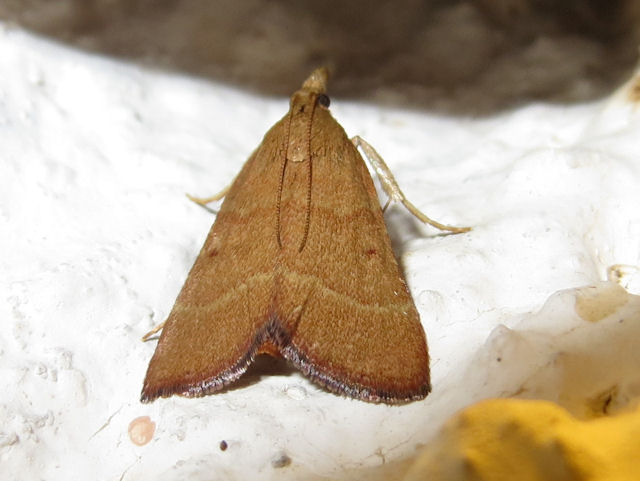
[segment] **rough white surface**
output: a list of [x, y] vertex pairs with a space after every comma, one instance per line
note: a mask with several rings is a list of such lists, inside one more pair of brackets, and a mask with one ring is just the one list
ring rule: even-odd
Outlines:
[[[548, 383], [561, 377], [574, 350], [596, 352], [612, 369], [599, 369], [597, 383], [583, 380], [584, 397], [595, 396], [616, 384], [629, 400], [640, 393], [636, 358], [631, 351], [606, 344], [635, 334], [639, 320], [637, 302], [615, 300], [608, 323], [586, 322], [575, 314], [574, 303], [582, 291], [563, 291], [606, 281], [608, 267], [621, 263], [622, 283], [637, 293], [640, 246], [640, 115], [624, 92], [593, 104], [569, 106], [531, 105], [484, 120], [460, 120], [333, 101], [332, 113], [351, 135], [363, 135], [386, 159], [408, 197], [427, 214], [445, 223], [474, 226], [470, 234], [442, 237], [395, 206], [386, 217], [429, 339], [434, 392], [425, 400], [397, 408], [349, 400], [321, 391], [297, 373], [269, 375], [238, 389], [200, 399], [171, 398], [144, 405], [138, 401], [144, 373], [156, 343], [140, 343], [140, 336], [165, 318], [215, 216], [186, 200], [184, 194], [209, 195], [228, 185], [267, 129], [287, 111], [287, 99], [263, 99], [211, 83], [155, 72], [82, 53], [0, 25], [0, 292], [0, 463], [3, 479], [206, 480], [361, 478], [361, 471], [411, 455], [456, 409], [488, 396], [520, 395], [564, 400]], [[128, 438], [129, 422], [146, 415], [158, 426], [151, 442], [139, 447]], [[613, 292], [610, 284], [598, 284], [598, 292]]]

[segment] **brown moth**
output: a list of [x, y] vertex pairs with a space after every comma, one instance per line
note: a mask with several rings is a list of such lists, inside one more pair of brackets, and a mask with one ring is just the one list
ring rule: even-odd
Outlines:
[[166, 322], [147, 335], [163, 329], [144, 381], [141, 400], [145, 402], [172, 395], [201, 396], [221, 390], [240, 377], [259, 353], [283, 357], [314, 382], [335, 393], [370, 402], [403, 403], [424, 398], [430, 391], [429, 360], [425, 335], [419, 316], [391, 247], [373, 180], [355, 145], [360, 146], [373, 165], [390, 200], [398, 200], [423, 221], [452, 232], [465, 232], [468, 228], [447, 227], [428, 218], [406, 200], [380, 156], [359, 137], [351, 141], [329, 111], [326, 93], [327, 70], [318, 68], [291, 97], [289, 112], [270, 129], [228, 189], [208, 199], [192, 199], [201, 204], [225, 197], [215, 221]]

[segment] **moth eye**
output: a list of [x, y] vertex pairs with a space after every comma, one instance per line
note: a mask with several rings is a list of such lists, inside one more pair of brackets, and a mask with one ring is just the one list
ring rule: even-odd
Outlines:
[[330, 99], [327, 95], [323, 94], [319, 94], [317, 98], [317, 103], [326, 108], [328, 108], [330, 104]]

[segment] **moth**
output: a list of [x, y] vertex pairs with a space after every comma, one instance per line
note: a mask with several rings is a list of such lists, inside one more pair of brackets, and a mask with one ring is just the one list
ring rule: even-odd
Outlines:
[[144, 402], [173, 395], [202, 396], [219, 391], [239, 378], [259, 353], [284, 358], [312, 381], [334, 393], [365, 401], [395, 404], [422, 399], [430, 392], [429, 358], [425, 334], [417, 310], [392, 250], [375, 187], [358, 147], [370, 161], [389, 199], [401, 202], [422, 221], [456, 234], [470, 229], [447, 226], [426, 217], [404, 197], [387, 166], [373, 148], [357, 136], [351, 141], [329, 111], [326, 69], [316, 69], [291, 98], [289, 112], [269, 130], [229, 188], [210, 198], [191, 198], [202, 205], [224, 197], [219, 213], [166, 321], [143, 338], [163, 329], [146, 374], [140, 399]]

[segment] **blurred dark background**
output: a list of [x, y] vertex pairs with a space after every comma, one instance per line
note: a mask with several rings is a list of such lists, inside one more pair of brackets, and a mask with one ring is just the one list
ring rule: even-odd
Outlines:
[[188, 73], [270, 95], [289, 95], [315, 66], [329, 65], [334, 73], [329, 93], [344, 98], [373, 100], [380, 103], [464, 115], [487, 114], [534, 100], [565, 103], [587, 101], [607, 95], [629, 76], [636, 64], [640, 39], [640, 0], [471, 0], [467, 1], [413, 0], [379, 1], [295, 0], [0, 0], [0, 16], [4, 21], [76, 47], [160, 69]]

